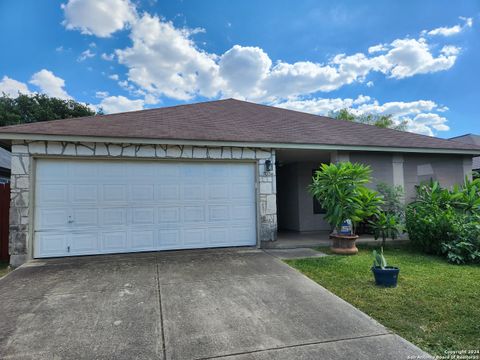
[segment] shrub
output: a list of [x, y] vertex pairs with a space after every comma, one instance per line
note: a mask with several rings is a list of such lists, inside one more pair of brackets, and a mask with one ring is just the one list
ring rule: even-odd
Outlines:
[[377, 190], [383, 197], [384, 204], [381, 207], [386, 214], [395, 216], [400, 222], [404, 222], [405, 214], [405, 207], [403, 201], [404, 191], [402, 186], [393, 186], [383, 182], [377, 183]]
[[435, 254], [443, 254], [449, 262], [459, 264], [480, 262], [480, 179], [471, 181], [467, 180], [463, 186], [457, 186], [450, 190], [442, 188], [438, 182], [432, 181], [427, 184], [423, 184], [418, 187], [416, 200], [406, 208], [406, 227], [412, 244], [426, 253]]
[[369, 189], [365, 186], [371, 179], [371, 170], [369, 166], [356, 163], [343, 162], [336, 164], [322, 164], [320, 168], [316, 172], [308, 189], [313, 196], [319, 200], [326, 212], [325, 219], [338, 231], [342, 223], [346, 220], [350, 220], [355, 224], [373, 215], [378, 211], [378, 206], [382, 201], [377, 192]]

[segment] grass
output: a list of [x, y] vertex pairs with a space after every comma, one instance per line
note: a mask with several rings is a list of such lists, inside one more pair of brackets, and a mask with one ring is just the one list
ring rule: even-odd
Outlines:
[[5, 275], [8, 271], [8, 264], [9, 266], [8, 262], [6, 262], [0, 261], [0, 278]]
[[286, 262], [340, 297], [352, 304], [401, 336], [433, 355], [444, 355], [445, 350], [479, 349], [480, 341], [480, 266], [459, 266], [449, 264], [440, 258], [416, 253], [405, 248], [389, 248], [384, 251], [389, 265], [401, 267], [398, 288], [380, 288], [375, 286], [371, 271], [372, 261], [371, 248], [362, 248], [356, 256], [331, 256], [319, 258], [290, 260]]

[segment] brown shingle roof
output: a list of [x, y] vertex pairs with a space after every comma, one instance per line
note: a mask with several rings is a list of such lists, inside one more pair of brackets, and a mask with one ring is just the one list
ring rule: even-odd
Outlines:
[[0, 135], [5, 134], [67, 135], [74, 136], [137, 138], [176, 140], [221, 141], [248, 143], [273, 143], [336, 145], [439, 149], [466, 150], [480, 150], [480, 147], [468, 144], [426, 136], [333, 119], [321, 116], [231, 99], [215, 101], [99, 116], [50, 121], [4, 127], [0, 129]]

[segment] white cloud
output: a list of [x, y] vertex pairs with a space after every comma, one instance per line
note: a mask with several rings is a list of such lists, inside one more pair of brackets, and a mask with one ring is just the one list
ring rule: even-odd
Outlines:
[[108, 91], [97, 91], [95, 95], [98, 98], [104, 98], [108, 97], [109, 93]]
[[171, 22], [166, 22], [157, 17], [145, 13], [132, 27], [130, 37], [132, 41], [132, 46], [121, 50], [116, 50], [116, 54], [120, 63], [125, 65], [129, 68], [128, 73], [129, 80], [144, 90], [155, 95], [164, 95], [171, 98], [186, 100], [198, 95], [209, 97], [216, 96], [220, 88], [221, 79], [218, 74], [219, 70], [216, 62], [217, 56], [199, 50], [191, 39], [192, 31], [185, 29], [176, 29]]
[[418, 74], [432, 73], [448, 69], [452, 67], [456, 61], [458, 52], [455, 54], [449, 54], [441, 53], [436, 57], [432, 54], [428, 45], [425, 39], [421, 38], [419, 39], [397, 39], [391, 43], [391, 48], [387, 53], [376, 58], [379, 65], [378, 69], [391, 77], [400, 79]]
[[373, 87], [374, 86], [374, 82], [372, 81], [368, 81], [366, 84], [367, 87]]
[[388, 49], [387, 44], [377, 44], [379, 45], [375, 45], [368, 48], [368, 53], [373, 53], [386, 51]]
[[118, 81], [119, 79], [119, 78], [118, 74], [112, 74], [108, 76], [111, 80]]
[[113, 61], [115, 55], [114, 54], [110, 54], [102, 53], [101, 56], [102, 59], [108, 61]]
[[[272, 61], [264, 51], [258, 47], [244, 47], [236, 45], [221, 56], [219, 63], [219, 75], [225, 80], [228, 91], [232, 93], [232, 96], [238, 96], [243, 97], [245, 93], [255, 89], [259, 90], [259, 82], [265, 79], [272, 65]], [[256, 97], [262, 95], [259, 93], [249, 97]]]
[[346, 98], [324, 98], [302, 99], [294, 99], [276, 103], [274, 105], [279, 107], [321, 115], [327, 115], [332, 112], [345, 108], [358, 115], [367, 114], [392, 115], [395, 122], [398, 123], [405, 121], [409, 131], [432, 136], [437, 131], [448, 131], [447, 119], [434, 112], [439, 112], [446, 111], [444, 107], [438, 106], [435, 102], [428, 100], [421, 100], [409, 102], [388, 102], [381, 104], [376, 100], [364, 95], [359, 95], [356, 99]]
[[424, 34], [427, 34], [431, 36], [444, 36], [446, 37], [454, 35], [461, 33], [464, 29], [472, 27], [473, 23], [473, 19], [471, 18], [461, 17], [459, 18], [465, 22], [462, 24], [458, 24], [451, 27], [441, 27], [428, 31], [421, 32]]
[[67, 4], [62, 4], [62, 8], [66, 17], [62, 24], [68, 29], [74, 29], [79, 30], [84, 34], [95, 35], [99, 37], [108, 37], [113, 33], [126, 27], [130, 23], [135, 21], [136, 13], [134, 5], [128, 0], [69, 0]]
[[4, 76], [0, 81], [0, 94], [1, 96], [4, 92], [7, 96], [14, 98], [18, 96], [18, 93], [25, 94], [30, 94], [27, 84], [24, 83], [13, 79], [8, 77], [9, 76]]
[[81, 62], [89, 58], [91, 58], [95, 56], [97, 54], [93, 53], [90, 49], [86, 49], [88, 50], [83, 51], [77, 59], [78, 62]]
[[[274, 62], [261, 47], [236, 45], [222, 54], [210, 53], [199, 48], [193, 38], [194, 34], [205, 31], [201, 29], [176, 28], [171, 22], [145, 12], [139, 16], [134, 5], [126, 0], [103, 0], [96, 2], [85, 0], [80, 7], [79, 0], [71, 0], [64, 7], [69, 26], [85, 32], [105, 37], [129, 23], [131, 46], [115, 50], [115, 56], [119, 63], [128, 67], [127, 82], [118, 83], [133, 94], [144, 96], [148, 94], [156, 99], [164, 96], [180, 100], [187, 100], [200, 96], [208, 98], [232, 96], [257, 101], [269, 102], [322, 92], [330, 92], [352, 83], [365, 82], [367, 87], [374, 86], [367, 78], [372, 72], [379, 72], [390, 78], [402, 79], [420, 74], [432, 73], [449, 69], [454, 65], [461, 49], [452, 45], [445, 45], [441, 49], [428, 43], [425, 37], [396, 39], [390, 43], [377, 44], [368, 48], [366, 53], [346, 54], [337, 54], [325, 63], [306, 61], [288, 62], [279, 60]], [[88, 14], [95, 14], [90, 20], [93, 24], [98, 5], [112, 2], [112, 8], [122, 8], [117, 17], [122, 18], [106, 31], [93, 30], [93, 25], [69, 20], [68, 11], [78, 7], [83, 11], [88, 8]], [[114, 60], [112, 55], [102, 54], [104, 60]], [[116, 12], [109, 10], [108, 23]], [[465, 26], [469, 26], [469, 19], [464, 19]]]
[[44, 69], [34, 74], [29, 82], [34, 85], [40, 88], [41, 92], [49, 96], [64, 99], [71, 99], [71, 97], [64, 88], [65, 86], [65, 81], [61, 78], [54, 75], [51, 71]]
[[97, 108], [102, 108], [105, 113], [107, 114], [130, 111], [139, 110], [143, 109], [144, 104], [144, 100], [139, 99], [137, 100], [132, 100], [127, 98], [123, 96], [108, 96], [103, 99], [97, 106]]

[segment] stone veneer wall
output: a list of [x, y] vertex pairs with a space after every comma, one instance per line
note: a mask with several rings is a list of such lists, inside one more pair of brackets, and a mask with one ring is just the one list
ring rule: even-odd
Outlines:
[[219, 160], [256, 160], [258, 168], [259, 231], [260, 241], [276, 240], [277, 221], [275, 166], [272, 172], [266, 173], [264, 169], [264, 162], [268, 159], [275, 163], [275, 151], [271, 149], [264, 149], [229, 147], [205, 147], [174, 145], [152, 145], [69, 142], [25, 141], [13, 141], [12, 146], [11, 188], [10, 229], [9, 248], [12, 266], [18, 266], [30, 258], [32, 247], [28, 242], [30, 241], [29, 231], [33, 231], [29, 220], [33, 218], [33, 209], [29, 207], [32, 199], [30, 192], [33, 187], [32, 174], [32, 156], [39, 155], [86, 158], [91, 157], [132, 159], [130, 158], [157, 159], [196, 159]]

